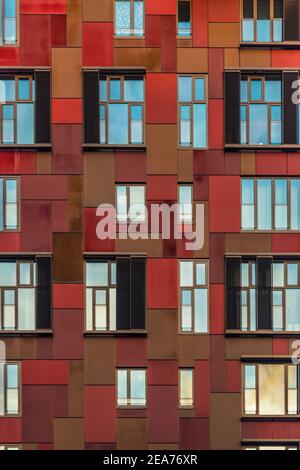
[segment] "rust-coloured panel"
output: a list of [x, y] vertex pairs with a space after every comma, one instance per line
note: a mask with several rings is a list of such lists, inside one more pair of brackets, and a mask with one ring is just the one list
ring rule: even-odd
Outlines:
[[[240, 445], [241, 435], [241, 422], [240, 418], [241, 412], [241, 394], [237, 393], [211, 393], [211, 409], [210, 430], [211, 450], [240, 450], [241, 444]], [[227, 433], [225, 430], [231, 431]]]
[[177, 359], [177, 310], [148, 310], [148, 359]]
[[185, 183], [189, 182], [193, 183], [193, 150], [189, 149], [190, 150], [178, 150], [178, 182], [185, 182]]
[[53, 423], [53, 428], [54, 450], [84, 450], [84, 423], [82, 418], [54, 418]]
[[70, 176], [68, 182], [68, 212], [69, 230], [71, 231], [78, 232], [82, 231], [83, 226], [82, 219], [82, 212], [83, 190], [83, 176]]
[[143, 418], [118, 418], [117, 421], [117, 450], [130, 450], [134, 449], [139, 450], [147, 449], [147, 419]]
[[37, 173], [40, 174], [50, 174], [51, 172], [51, 153], [49, 152], [37, 152], [36, 164], [37, 166]]
[[82, 0], [67, 0], [67, 46], [80, 47], [82, 44]]
[[178, 73], [203, 73], [208, 72], [208, 48], [178, 48], [177, 51], [177, 62], [178, 60], [177, 69]]
[[230, 253], [243, 254], [252, 253], [256, 254], [261, 253], [267, 253], [271, 252], [272, 248], [271, 239], [271, 234], [250, 234], [242, 233], [240, 234], [225, 234], [225, 247], [226, 253]]
[[93, 22], [100, 21], [113, 21], [113, 2], [110, 0], [101, 0], [101, 4], [98, 0], [83, 0], [83, 22], [89, 21]]
[[86, 385], [115, 385], [115, 366], [116, 362], [115, 339], [109, 337], [105, 338], [103, 337], [99, 338], [89, 337], [85, 337], [85, 358], [84, 381]]
[[226, 359], [240, 359], [244, 355], [253, 355], [260, 356], [267, 355], [265, 356], [272, 355], [272, 338], [253, 338], [240, 337], [236, 338], [226, 338]]
[[82, 50], [79, 48], [52, 48], [52, 98], [82, 98], [82, 77], [81, 73], [82, 57]]
[[209, 47], [239, 47], [240, 41], [240, 23], [209, 23]]
[[195, 336], [193, 335], [182, 334], [178, 335], [178, 355], [179, 367], [194, 367], [195, 351]]
[[88, 152], [84, 154], [84, 207], [98, 207], [99, 204], [106, 203], [114, 204], [115, 200], [115, 171], [114, 152], [102, 152], [98, 153], [94, 152]]
[[[132, 240], [130, 237], [126, 240], [117, 239], [115, 247], [116, 252], [123, 253], [145, 253], [149, 257], [157, 258], [162, 257], [163, 249], [163, 242], [161, 239], [155, 240], [151, 240], [151, 233], [149, 233], [149, 240], [138, 239], [140, 240]], [[150, 220], [149, 223], [150, 226]]]
[[147, 125], [147, 170], [148, 174], [177, 174], [177, 126], [175, 125], [163, 124], [165, 125]]
[[83, 361], [69, 361], [69, 378], [68, 397], [69, 417], [84, 417], [84, 394], [83, 390], [84, 384], [84, 365]]
[[271, 66], [271, 55], [270, 50], [241, 50], [240, 53], [240, 66], [243, 67], [255, 68], [258, 67], [265, 67], [267, 68]]
[[159, 48], [141, 48], [133, 47], [131, 48], [115, 48], [115, 65], [117, 66], [136, 67], [145, 66], [149, 72], [161, 72], [161, 54]]
[[78, 233], [55, 233], [53, 236], [53, 278], [54, 282], [72, 282], [74, 283], [83, 281], [83, 262], [82, 255], [83, 247], [82, 234]]
[[22, 359], [36, 359], [37, 355], [37, 340], [38, 339], [29, 337], [30, 338], [22, 338], [21, 341], [21, 351]]
[[256, 172], [256, 154], [253, 152], [250, 153], [246, 152], [241, 152], [240, 156], [241, 162], [241, 174], [244, 175], [254, 176]]

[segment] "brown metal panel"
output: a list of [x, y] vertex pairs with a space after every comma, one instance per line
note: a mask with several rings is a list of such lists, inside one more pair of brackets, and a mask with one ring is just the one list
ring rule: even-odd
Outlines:
[[69, 361], [69, 380], [68, 395], [69, 417], [84, 417], [84, 365], [83, 361]]
[[82, 44], [82, 0], [68, 0], [67, 3], [67, 45], [69, 46], [80, 47]]
[[178, 182], [191, 183], [193, 182], [193, 150], [189, 149], [185, 150], [178, 150]]
[[21, 351], [22, 359], [36, 359], [37, 357], [37, 339], [28, 337], [29, 338], [22, 338], [21, 341]]
[[102, 152], [100, 153], [93, 152], [84, 154], [84, 207], [98, 207], [99, 204], [104, 203], [109, 203], [114, 204], [115, 200], [115, 173], [114, 152]]
[[249, 153], [245, 152], [246, 153], [241, 152], [240, 156], [241, 160], [241, 174], [244, 175], [250, 175], [252, 176], [256, 174], [256, 155], [254, 152]]
[[269, 50], [241, 50], [240, 53], [240, 66], [243, 67], [250, 67], [248, 68], [257, 67], [267, 67], [265, 68], [271, 67], [271, 51]]
[[194, 340], [195, 336], [193, 335], [189, 335], [181, 334], [179, 335], [178, 336], [178, 355], [179, 367], [194, 367], [195, 351], [195, 342]]
[[148, 359], [177, 359], [177, 330], [178, 326], [177, 321], [177, 310], [148, 310]]
[[[240, 449], [241, 431], [241, 422], [240, 418], [241, 408], [241, 395], [238, 393], [211, 393], [211, 409], [210, 430], [211, 450], [236, 450]], [[224, 430], [230, 430], [230, 432], [224, 432]]]
[[82, 61], [82, 50], [79, 48], [52, 48], [52, 98], [82, 98], [82, 93], [81, 69]]
[[106, 338], [102, 337], [102, 338], [87, 337], [85, 340], [85, 358], [84, 381], [86, 385], [115, 385], [115, 367], [116, 363], [115, 340], [116, 339], [108, 337]]
[[118, 418], [117, 421], [117, 449], [120, 450], [133, 450], [131, 449], [142, 450], [147, 449], [147, 419], [143, 418]]
[[147, 174], [177, 174], [177, 126], [164, 124], [165, 125], [147, 125]]
[[37, 152], [36, 164], [37, 168], [37, 173], [40, 174], [51, 174], [51, 153], [49, 152]]
[[74, 232], [78, 231], [82, 231], [82, 211], [83, 189], [83, 176], [69, 176], [68, 183], [68, 212], [69, 226], [69, 230]]
[[209, 46], [212, 47], [239, 47], [240, 41], [240, 23], [209, 23]]
[[126, 38], [126, 37], [121, 39], [115, 38], [114, 41], [114, 47], [117, 48], [121, 47], [126, 48], [140, 47], [139, 48], [145, 47], [145, 39], [143, 38], [134, 38], [136, 37]]
[[164, 444], [160, 443], [149, 443], [148, 448], [150, 450], [178, 450], [178, 443], [168, 443]]
[[9, 360], [20, 360], [22, 357], [22, 338], [12, 337], [10, 338], [3, 338], [2, 341], [4, 341], [6, 349], [6, 358]]
[[208, 48], [178, 48], [177, 51], [177, 69], [178, 73], [204, 73], [208, 72]]
[[161, 72], [161, 53], [159, 48], [139, 48], [133, 47], [131, 48], [115, 48], [115, 65], [118, 66], [134, 67], [138, 67], [142, 65], [146, 67], [149, 72]]
[[113, 4], [112, 0], [101, 0], [101, 4], [98, 0], [83, 0], [83, 21], [93, 21], [91, 22], [100, 21], [113, 21]]
[[252, 234], [242, 233], [240, 234], [225, 234], [225, 249], [226, 253], [245, 254], [251, 253], [255, 254], [262, 253], [268, 253], [272, 251], [272, 234]]
[[54, 433], [54, 450], [84, 450], [84, 425], [83, 418], [54, 418], [53, 423]]
[[209, 256], [209, 203], [206, 201], [203, 202], [204, 206], [204, 245], [202, 249], [194, 251], [194, 258], [208, 258]]
[[272, 338], [251, 338], [239, 337], [237, 338], [226, 338], [226, 359], [236, 359], [240, 360], [242, 355], [272, 355]]
[[160, 258], [163, 254], [163, 242], [161, 239], [157, 240], [150, 240], [151, 234], [149, 234], [149, 240], [131, 240], [129, 237], [127, 240], [123, 240], [117, 239], [115, 247], [116, 252], [123, 253], [145, 253], [149, 257]]
[[237, 48], [225, 48], [224, 51], [224, 65], [225, 69], [231, 68], [240, 67], [240, 50]]
[[210, 357], [210, 344], [209, 335], [195, 335], [194, 340], [194, 351], [195, 359], [202, 360], [208, 360]]
[[55, 233], [53, 236], [53, 278], [54, 282], [83, 282], [83, 262], [82, 258], [83, 244], [83, 239], [82, 234], [76, 233]]

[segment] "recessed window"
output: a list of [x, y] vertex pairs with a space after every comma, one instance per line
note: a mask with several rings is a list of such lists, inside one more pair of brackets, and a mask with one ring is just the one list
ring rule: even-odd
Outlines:
[[192, 33], [191, 26], [191, 0], [178, 0], [178, 29], [177, 33], [179, 37], [190, 37]]
[[255, 446], [248, 446], [248, 445], [243, 448], [243, 450], [253, 450], [272, 451], [278, 451], [295, 450], [299, 450], [299, 447], [296, 445], [288, 445], [290, 444], [284, 445], [274, 445], [270, 443], [271, 444], [265, 445], [267, 444]]
[[131, 36], [135, 36], [140, 37], [144, 35], [144, 0], [115, 0], [115, 32], [116, 36], [125, 37]]
[[242, 42], [256, 42], [260, 43], [281, 42], [283, 41], [283, 0], [243, 0], [242, 36]]
[[0, 451], [3, 450], [19, 450], [21, 449], [20, 445], [16, 444], [1, 444], [0, 447]]
[[241, 139], [241, 144], [258, 145], [280, 145], [282, 142], [282, 84], [281, 79], [260, 77], [255, 78], [249, 77], [241, 80], [240, 115]]
[[2, 362], [0, 365], [0, 416], [4, 416], [17, 415], [20, 413], [20, 392], [19, 394], [20, 383], [19, 376], [20, 378], [19, 368], [19, 364], [7, 363]]
[[0, 32], [1, 36], [0, 41], [0, 45], [16, 45], [17, 41], [17, 9], [18, 5], [17, 0], [0, 0], [0, 7], [1, 15], [0, 19], [1, 23]]
[[194, 406], [194, 369], [179, 369], [179, 387], [180, 391], [179, 402], [180, 407], [186, 407], [190, 408]]
[[200, 261], [180, 260], [180, 328], [182, 332], [191, 333], [208, 333], [208, 266], [206, 261]]
[[244, 366], [244, 414], [249, 415], [277, 416], [288, 415], [296, 415], [299, 413], [298, 406], [298, 366], [289, 364], [248, 364]]
[[117, 145], [141, 145], [144, 141], [144, 80], [142, 76], [115, 77], [101, 76], [99, 83], [100, 91], [99, 95], [100, 101], [99, 107], [100, 117], [100, 144]]
[[117, 369], [117, 406], [124, 407], [142, 407], [146, 406], [146, 369]]
[[0, 231], [10, 231], [17, 230], [19, 225], [18, 202], [18, 180], [15, 178], [8, 178], [0, 177]]
[[300, 230], [300, 179], [296, 178], [243, 178], [241, 182], [242, 201], [241, 208], [242, 230], [277, 231], [296, 231]]
[[146, 210], [145, 206], [146, 202], [145, 195], [145, 185], [135, 185], [129, 186], [121, 185], [117, 185], [116, 189], [117, 207], [117, 218], [118, 222], [123, 223], [129, 222], [136, 223], [140, 223], [146, 221]]
[[179, 221], [182, 222], [192, 222], [193, 218], [193, 186], [191, 185], [179, 185], [178, 189], [179, 211]]
[[192, 148], [199, 149], [207, 147], [207, 102], [206, 79], [205, 77], [197, 76], [179, 76], [179, 130], [179, 146], [185, 148]]

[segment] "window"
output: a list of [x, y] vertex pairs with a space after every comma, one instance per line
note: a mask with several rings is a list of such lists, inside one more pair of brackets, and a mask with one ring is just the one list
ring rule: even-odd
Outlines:
[[1, 118], [2, 122], [0, 131], [2, 144], [33, 144], [35, 140], [34, 124], [35, 118], [35, 81], [33, 77], [29, 76], [18, 76], [16, 77], [8, 76], [0, 78], [1, 93], [2, 97], [1, 104]]
[[247, 446], [242, 449], [247, 450], [253, 450], [272, 451], [276, 451], [297, 450], [295, 451], [299, 450], [299, 447], [297, 445], [293, 445], [289, 444], [285, 445], [279, 444], [281, 445], [263, 444], [265, 445], [251, 446]]
[[20, 450], [20, 445], [16, 444], [0, 444], [0, 451], [3, 450]]
[[142, 407], [146, 406], [146, 369], [117, 369], [117, 405], [123, 407]]
[[178, 29], [177, 33], [179, 37], [190, 37], [192, 33], [191, 26], [191, 0], [178, 0]]
[[141, 145], [144, 141], [144, 78], [139, 76], [112, 77], [102, 76], [100, 80], [100, 144], [119, 145]]
[[207, 101], [206, 78], [199, 76], [179, 76], [179, 120], [180, 124], [179, 137], [179, 146], [185, 148], [193, 148], [198, 149], [207, 147]]
[[192, 369], [180, 369], [179, 372], [179, 376], [180, 394], [179, 401], [180, 407], [188, 407], [190, 408], [194, 406], [194, 370]]
[[0, 45], [6, 45], [4, 46], [12, 45], [16, 45], [17, 41], [17, 0], [0, 0], [1, 15], [0, 19], [1, 23], [1, 30], [0, 35], [1, 33]]
[[243, 0], [242, 38], [242, 42], [259, 42], [263, 43], [276, 42], [283, 42], [283, 0]]
[[182, 260], [180, 263], [180, 328], [182, 332], [193, 333], [208, 333], [208, 265], [206, 261], [194, 261]]
[[8, 178], [0, 177], [0, 231], [6, 231], [17, 230], [19, 225], [18, 204], [18, 180], [15, 178]]
[[299, 413], [298, 404], [298, 366], [289, 364], [248, 364], [244, 366], [244, 414], [249, 415], [275, 416], [286, 415], [296, 415]]
[[179, 200], [179, 221], [182, 222], [192, 222], [193, 218], [193, 189], [192, 185], [179, 185], [179, 190], [178, 188], [179, 194], [178, 196]]
[[242, 178], [241, 182], [242, 202], [241, 210], [242, 226], [242, 230], [254, 231], [253, 230], [269, 231], [273, 230], [278, 231], [296, 231], [300, 230], [300, 179], [294, 178]]
[[115, 258], [117, 259], [100, 260], [96, 258], [87, 261], [85, 265], [85, 328], [86, 332], [114, 332], [121, 331], [132, 332], [146, 329], [145, 304], [145, 257], [125, 257]]
[[282, 142], [282, 82], [280, 78], [270, 78], [264, 77], [258, 78], [248, 77], [241, 80], [240, 112], [241, 140], [241, 144], [258, 145], [280, 145]]
[[0, 288], [1, 302], [0, 329], [6, 331], [31, 331], [36, 329], [36, 284], [35, 263], [29, 260], [13, 261], [0, 261]]
[[126, 185], [117, 185], [116, 189], [117, 203], [117, 218], [118, 222], [128, 222], [137, 223], [144, 222], [146, 219], [146, 212], [145, 185], [124, 186]]
[[144, 36], [144, 0], [115, 0], [115, 32], [116, 36], [124, 37], [133, 36]]
[[19, 391], [20, 383], [19, 364], [7, 363], [2, 362], [0, 365], [0, 416], [17, 415], [20, 413], [20, 395]]
[[251, 261], [247, 262], [242, 262], [241, 267], [241, 330], [246, 331], [249, 329], [254, 332], [257, 328], [256, 309], [256, 265], [255, 261]]

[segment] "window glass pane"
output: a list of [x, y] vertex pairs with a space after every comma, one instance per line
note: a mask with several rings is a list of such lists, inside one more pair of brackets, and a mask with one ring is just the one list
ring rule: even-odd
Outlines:
[[287, 266], [287, 270], [288, 280], [287, 278], [288, 285], [298, 285], [298, 265], [295, 263], [289, 263]]
[[290, 181], [291, 193], [291, 203], [290, 201], [291, 209], [291, 229], [294, 230], [300, 230], [300, 180], [293, 179]]
[[192, 100], [192, 77], [182, 76], [180, 77], [179, 78], [179, 101], [182, 102], [191, 102]]
[[104, 262], [103, 263], [99, 263], [95, 262], [97, 263], [86, 263], [86, 286], [107, 286], [108, 284], [108, 264]]
[[16, 17], [16, 0], [5, 0], [4, 6], [5, 8], [5, 16], [8, 17]]
[[144, 1], [142, 0], [135, 0], [134, 3], [134, 35], [138, 36], [142, 36], [144, 33]]
[[17, 144], [34, 144], [34, 103], [18, 103], [17, 106]]
[[0, 362], [0, 416], [4, 415], [4, 367], [5, 367], [3, 362]]
[[207, 289], [195, 289], [194, 295], [195, 295], [194, 303], [195, 315], [195, 332], [199, 332], [206, 333], [208, 332], [208, 296]]
[[286, 331], [300, 331], [300, 289], [286, 289]]
[[195, 88], [195, 99], [198, 101], [204, 101], [205, 99], [205, 79], [203, 78], [197, 78], [194, 80]]
[[116, 36], [117, 35], [124, 36], [130, 35], [130, 0], [116, 0], [115, 9]]
[[16, 389], [10, 389], [8, 390], [7, 391], [7, 413], [10, 414], [18, 414], [19, 409], [18, 408], [18, 390]]
[[144, 83], [143, 79], [137, 79], [125, 78], [124, 83], [124, 100], [126, 101], [139, 102], [143, 102], [144, 100]]
[[116, 284], [116, 262], [111, 262], [111, 284], [114, 285]]
[[190, 110], [190, 106], [181, 106], [180, 109], [180, 145], [183, 146], [190, 146], [191, 144], [191, 121]]
[[110, 99], [113, 100], [120, 100], [121, 98], [121, 83], [120, 79], [111, 79], [110, 82]]
[[242, 179], [242, 204], [253, 205], [254, 203], [254, 180], [252, 179]]
[[4, 182], [3, 178], [0, 178], [0, 230], [3, 230], [4, 226], [3, 213], [3, 186]]
[[104, 105], [100, 105], [100, 143], [106, 144], [106, 106]]
[[117, 373], [118, 381], [118, 403], [119, 405], [124, 404], [126, 405], [127, 403], [127, 371], [125, 370], [118, 370], [118, 375]]
[[190, 36], [191, 32], [191, 28], [190, 7], [190, 2], [188, 1], [179, 0], [178, 3], [178, 35], [181, 36]]
[[86, 330], [89, 331], [93, 329], [93, 290], [89, 288], [88, 290], [87, 288], [85, 293], [86, 295]]
[[193, 370], [180, 370], [180, 405], [183, 406], [192, 406], [193, 404]]
[[285, 415], [285, 390], [284, 369], [284, 365], [268, 365], [262, 364], [258, 366], [259, 372], [259, 415]]
[[132, 370], [130, 371], [131, 377], [131, 385], [130, 389], [131, 399], [131, 404], [134, 405], [145, 405], [146, 401], [145, 380], [145, 371], [143, 370]]
[[241, 80], [240, 85], [240, 98], [241, 102], [247, 102], [248, 100], [248, 81], [246, 80]]
[[250, 132], [249, 143], [252, 145], [263, 145], [268, 144], [268, 106], [261, 104], [254, 104], [249, 106], [249, 118]]
[[257, 41], [260, 42], [270, 42], [271, 40], [270, 28], [271, 24], [270, 20], [260, 20], [258, 19], [256, 24], [257, 30]]
[[14, 135], [14, 109], [13, 105], [3, 105], [2, 108], [2, 142], [7, 144], [14, 143], [15, 136]]
[[100, 101], [107, 101], [107, 82], [106, 78], [102, 77], [104, 78], [100, 78], [99, 85], [99, 91]]
[[30, 80], [26, 78], [22, 79], [24, 78], [18, 80], [18, 94], [19, 100], [29, 100], [30, 98]]
[[181, 186], [183, 185], [179, 186], [179, 201], [180, 209], [179, 207], [180, 212], [179, 216], [181, 221], [191, 221], [192, 219], [192, 187], [190, 186]]
[[0, 262], [0, 286], [15, 286], [16, 284], [16, 263], [14, 262]]
[[297, 387], [297, 366], [292, 365], [288, 365], [288, 388], [292, 389], [296, 389]]
[[5, 228], [8, 230], [13, 230], [17, 229], [18, 225], [17, 206], [17, 204], [13, 203], [15, 204], [6, 204], [5, 208], [6, 226]]
[[5, 18], [4, 21], [4, 40], [6, 44], [12, 44], [16, 43], [16, 19], [14, 18]]
[[241, 283], [242, 287], [248, 287], [249, 285], [249, 263], [242, 263], [241, 266]]
[[257, 182], [257, 193], [258, 205], [257, 209], [258, 217], [258, 230], [271, 230], [272, 226], [272, 184], [271, 180], [263, 179], [259, 179]]
[[253, 42], [254, 40], [254, 20], [252, 19], [243, 19], [242, 22], [242, 40], [245, 42]]
[[29, 263], [23, 262], [19, 264], [19, 273], [20, 281], [19, 279], [20, 284], [25, 285], [30, 285], [31, 281], [31, 263]]
[[206, 283], [206, 264], [204, 263], [197, 263], [196, 266], [196, 281], [197, 285], [205, 285]]
[[138, 105], [132, 105], [131, 108], [131, 143], [134, 144], [139, 144], [143, 143], [143, 125], [142, 110], [142, 106]]
[[273, 287], [284, 287], [284, 263], [273, 263], [272, 268], [272, 281]]
[[279, 230], [287, 229], [287, 180], [280, 179], [275, 181], [275, 228]]
[[276, 102], [280, 103], [282, 100], [282, 85], [280, 80], [266, 80], [265, 83], [265, 101], [268, 102]]
[[17, 201], [17, 181], [14, 179], [7, 179], [6, 182], [5, 186], [6, 188], [6, 202], [9, 203], [16, 203]]
[[117, 186], [117, 210], [118, 220], [121, 221], [127, 221], [128, 210], [127, 205], [127, 195], [126, 186]]
[[108, 144], [118, 144], [123, 145], [128, 144], [128, 104], [109, 104], [108, 110], [109, 118], [109, 133], [108, 137], [109, 141]]
[[145, 187], [143, 186], [130, 186], [130, 209], [129, 207], [130, 215], [130, 219], [137, 222], [140, 221], [144, 221], [145, 219]]
[[110, 290], [109, 288], [109, 306], [110, 312], [109, 310], [110, 315], [109, 320], [109, 327], [111, 331], [116, 330], [116, 290], [115, 288], [111, 288]]
[[183, 287], [192, 287], [193, 285], [193, 267], [194, 265], [192, 261], [181, 261], [180, 264], [180, 286]]
[[256, 386], [256, 366], [254, 365], [249, 365], [245, 366], [245, 387], [248, 389], [254, 389]]
[[15, 80], [13, 79], [8, 79], [4, 80], [1, 80], [1, 84], [2, 82], [4, 86], [5, 96], [3, 101], [15, 101]]
[[256, 101], [261, 101], [262, 99], [262, 81], [260, 80], [251, 80], [250, 88], [251, 96], [251, 100]]
[[273, 41], [276, 42], [282, 42], [283, 40], [283, 20], [281, 19], [274, 19], [273, 22]]
[[250, 329], [251, 331], [255, 331], [257, 327], [256, 322], [256, 291], [255, 289], [251, 289], [250, 292]]
[[103, 331], [107, 329], [107, 309], [106, 305], [95, 305], [95, 326], [96, 330], [101, 331]]
[[23, 288], [18, 290], [18, 310], [19, 330], [35, 330], [36, 326], [35, 317], [35, 288]]
[[253, 18], [254, 14], [253, 7], [253, 0], [243, 0], [243, 18]]
[[193, 128], [194, 136], [194, 148], [205, 148], [207, 145], [207, 133], [206, 120], [207, 122], [206, 115], [206, 104], [194, 104], [193, 106], [194, 118], [194, 130]]

